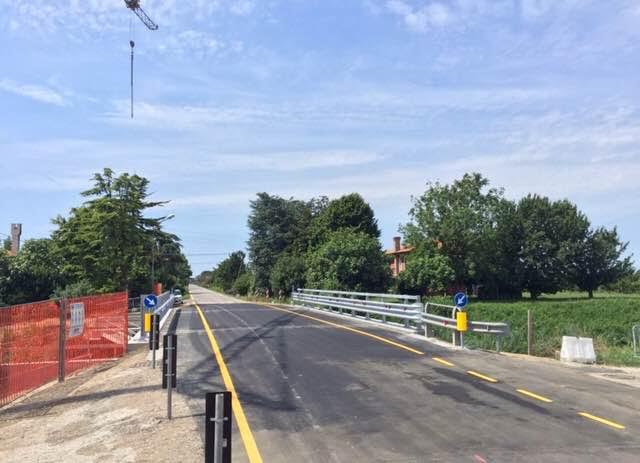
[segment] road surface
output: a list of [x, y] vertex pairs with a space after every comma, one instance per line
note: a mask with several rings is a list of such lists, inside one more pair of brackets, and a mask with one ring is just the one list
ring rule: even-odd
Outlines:
[[[240, 422], [236, 413], [234, 425], [234, 461], [295, 462], [572, 462], [640, 462], [640, 389], [587, 376], [582, 370], [556, 365], [518, 360], [498, 354], [452, 350], [423, 341], [412, 335], [363, 322], [299, 308], [242, 303], [193, 285], [190, 291], [198, 305], [183, 308], [173, 324], [178, 335], [178, 392], [186, 396], [194, 415], [204, 412], [204, 392], [234, 388], [241, 408]], [[213, 351], [219, 346], [218, 359]]]

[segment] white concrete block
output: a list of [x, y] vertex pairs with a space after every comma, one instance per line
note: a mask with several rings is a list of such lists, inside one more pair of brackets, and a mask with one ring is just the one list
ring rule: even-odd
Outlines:
[[578, 341], [576, 337], [568, 336], [562, 336], [562, 343], [560, 355], [561, 361], [568, 362], [573, 362], [578, 354]]
[[596, 361], [596, 357], [592, 338], [581, 338], [569, 336], [563, 336], [560, 357], [562, 361], [568, 362], [589, 363], [593, 363]]

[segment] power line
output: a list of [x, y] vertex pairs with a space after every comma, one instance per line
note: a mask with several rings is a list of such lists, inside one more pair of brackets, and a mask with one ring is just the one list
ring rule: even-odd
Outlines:
[[228, 255], [232, 253], [233, 252], [219, 252], [215, 253], [186, 253], [183, 255], [188, 256], [211, 256]]

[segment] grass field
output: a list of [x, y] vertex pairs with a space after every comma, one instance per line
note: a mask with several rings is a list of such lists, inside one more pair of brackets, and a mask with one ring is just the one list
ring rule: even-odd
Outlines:
[[[468, 307], [469, 319], [485, 321], [505, 321], [510, 323], [512, 334], [503, 340], [502, 349], [509, 352], [527, 353], [527, 311], [531, 310], [533, 315], [534, 337], [532, 353], [537, 356], [554, 357], [561, 347], [561, 339], [563, 335], [593, 337], [599, 364], [640, 366], [640, 357], [634, 357], [633, 353], [631, 328], [635, 324], [640, 324], [640, 294], [632, 295], [598, 292], [593, 299], [589, 299], [585, 293], [564, 292], [554, 295], [545, 295], [534, 301], [527, 298], [513, 301], [477, 301], [472, 299]], [[494, 336], [467, 334], [464, 342], [471, 347], [495, 349]], [[432, 302], [451, 304], [451, 299], [434, 298]], [[438, 333], [445, 339], [450, 340], [450, 333]]]

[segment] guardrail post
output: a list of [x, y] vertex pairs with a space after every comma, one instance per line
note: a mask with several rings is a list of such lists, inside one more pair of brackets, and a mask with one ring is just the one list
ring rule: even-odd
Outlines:
[[529, 356], [532, 355], [533, 329], [532, 314], [532, 311], [529, 309], [527, 312], [527, 353]]
[[59, 302], [59, 332], [58, 361], [59, 359], [58, 368], [58, 382], [65, 382], [65, 356], [66, 334], [66, 311], [67, 303], [66, 299], [61, 299]]
[[[424, 326], [425, 333], [425, 337], [430, 338], [428, 337], [433, 337], [433, 328], [429, 323], [425, 323]], [[425, 314], [429, 314], [429, 303], [427, 302], [424, 307], [424, 310]]]
[[[456, 330], [452, 330], [452, 342], [453, 346], [460, 346], [460, 332]], [[458, 307], [454, 307], [452, 311], [452, 315], [451, 317], [454, 321], [456, 318], [456, 313], [459, 309]]]
[[497, 335], [496, 338], [496, 352], [499, 353], [500, 353], [501, 343], [501, 335]]
[[140, 321], [139, 319], [140, 327], [140, 337], [142, 337], [145, 332], [144, 329], [144, 308], [143, 299], [141, 295], [139, 304], [140, 308]]

